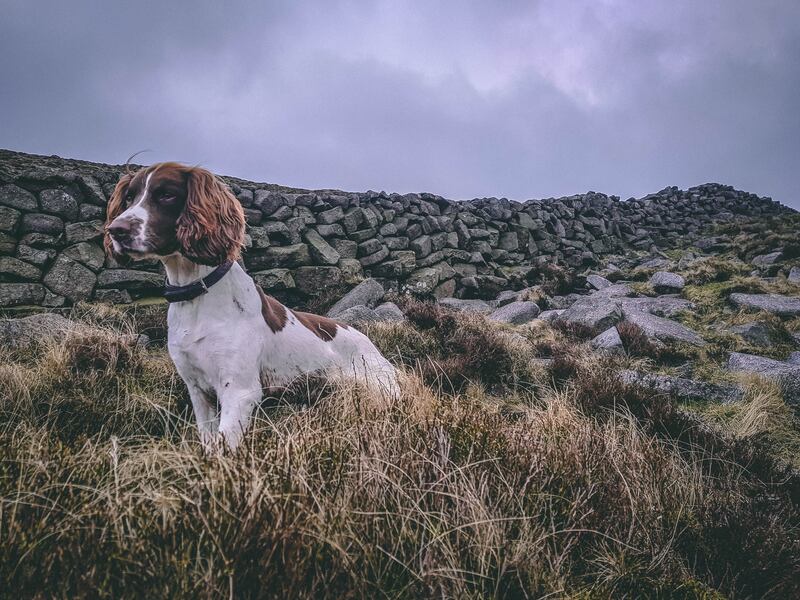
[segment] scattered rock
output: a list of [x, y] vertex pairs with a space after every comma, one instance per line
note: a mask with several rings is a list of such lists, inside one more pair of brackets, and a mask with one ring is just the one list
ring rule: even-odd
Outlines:
[[97, 279], [94, 272], [85, 266], [61, 253], [56, 260], [43, 280], [44, 284], [52, 291], [67, 298], [73, 302], [90, 299]]
[[775, 294], [753, 294], [735, 293], [730, 295], [729, 299], [731, 303], [738, 307], [750, 309], [762, 310], [781, 317], [794, 317], [800, 315], [800, 298], [786, 296]]
[[783, 388], [785, 400], [790, 403], [795, 404], [800, 403], [800, 365], [771, 359], [754, 355], [732, 352], [729, 358], [727, 366], [729, 371], [756, 374], [777, 382]]
[[360, 306], [373, 307], [382, 299], [385, 293], [383, 286], [374, 279], [366, 279], [360, 283], [346, 294], [328, 311], [327, 316], [333, 318], [337, 318], [346, 310], [353, 307]]
[[549, 310], [545, 310], [540, 313], [538, 318], [543, 321], [553, 321], [564, 312], [565, 309], [553, 309]]
[[517, 325], [529, 322], [537, 317], [541, 311], [539, 307], [536, 303], [529, 301], [515, 301], [501, 307], [494, 311], [489, 315], [489, 319], [496, 321]]
[[624, 351], [623, 344], [616, 327], [611, 327], [591, 340], [590, 345], [593, 349], [604, 352], [611, 353], [620, 353]]
[[768, 346], [772, 344], [769, 328], [762, 323], [756, 322], [751, 322], [744, 324], [731, 327], [730, 331], [735, 334], [739, 335], [748, 342], [754, 345], [764, 346]]
[[632, 370], [625, 370], [620, 373], [620, 378], [624, 383], [650, 389], [660, 393], [671, 395], [683, 401], [719, 402], [724, 404], [741, 401], [744, 392], [739, 386], [729, 385], [721, 385], [666, 375], [648, 373]]
[[520, 295], [520, 292], [511, 290], [501, 291], [495, 300], [496, 306], [501, 307], [512, 302], [517, 301]]
[[0, 319], [0, 346], [17, 350], [24, 349], [34, 346], [46, 338], [52, 338], [58, 336], [62, 336], [74, 326], [68, 319], [60, 315], [52, 313], [41, 313], [22, 318]]
[[280, 269], [270, 269], [256, 272], [251, 274], [256, 284], [266, 291], [294, 289], [296, 285], [290, 269], [278, 268]]
[[471, 312], [488, 315], [489, 313], [493, 312], [496, 307], [485, 300], [474, 299], [442, 298], [437, 301], [442, 306], [464, 312]]
[[398, 322], [405, 321], [406, 317], [400, 308], [394, 302], [388, 302], [378, 305], [374, 310], [374, 312], [381, 321], [389, 321]]
[[800, 285], [800, 267], [794, 265], [791, 269], [787, 277], [788, 282]]
[[592, 293], [592, 297], [597, 298], [617, 298], [634, 296], [635, 295], [632, 289], [629, 285], [622, 283], [614, 284], [596, 291]]
[[140, 291], [143, 290], [161, 290], [164, 286], [164, 277], [158, 273], [154, 273], [129, 269], [108, 269], [101, 272], [98, 276], [97, 283], [100, 288], [115, 288]]
[[612, 282], [607, 279], [606, 278], [596, 274], [591, 274], [586, 277], [587, 284], [592, 288], [596, 290], [601, 290], [609, 287], [613, 285]]
[[661, 297], [653, 298], [644, 297], [640, 298], [623, 298], [619, 299], [620, 306], [625, 310], [634, 310], [643, 312], [666, 318], [674, 317], [683, 311], [694, 309], [694, 304], [687, 300], [669, 297]]
[[335, 320], [341, 323], [351, 326], [358, 326], [367, 323], [381, 320], [373, 309], [363, 305], [355, 305], [357, 306], [352, 306], [342, 311], [335, 316]]
[[800, 366], [800, 352], [796, 351], [790, 354], [786, 362], [793, 365], [797, 365]]
[[605, 298], [597, 299], [593, 296], [579, 300], [576, 302], [554, 320], [580, 324], [590, 327], [604, 330], [615, 325], [622, 319], [622, 312], [618, 303], [614, 300]]
[[781, 259], [783, 255], [783, 251], [778, 251], [767, 254], [755, 256], [751, 261], [751, 264], [758, 267], [767, 267], [772, 265]]
[[46, 289], [43, 285], [36, 283], [0, 283], [0, 306], [7, 307], [23, 305], [38, 305], [44, 300]]
[[648, 338], [654, 341], [661, 342], [682, 342], [698, 346], [705, 346], [705, 341], [695, 332], [680, 323], [648, 313], [632, 309], [624, 309], [624, 320], [639, 326]]
[[664, 271], [658, 271], [651, 276], [649, 283], [656, 292], [662, 294], [680, 292], [685, 286], [685, 280], [681, 275]]

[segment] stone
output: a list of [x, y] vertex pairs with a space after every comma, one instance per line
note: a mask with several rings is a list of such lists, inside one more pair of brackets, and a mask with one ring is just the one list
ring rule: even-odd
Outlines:
[[107, 269], [100, 272], [97, 278], [97, 285], [101, 288], [117, 288], [137, 291], [150, 290], [161, 290], [164, 286], [165, 280], [162, 274], [130, 269]]
[[751, 264], [757, 267], [768, 267], [772, 265], [781, 259], [783, 255], [783, 251], [776, 251], [771, 253], [770, 253], [753, 257], [751, 261]]
[[64, 231], [64, 225], [63, 220], [56, 216], [37, 213], [24, 214], [20, 228], [22, 233], [28, 233], [59, 234]]
[[614, 325], [622, 319], [622, 312], [617, 302], [611, 299], [596, 299], [589, 297], [580, 300], [574, 303], [555, 319], [556, 321], [574, 323], [593, 328], [605, 330]]
[[386, 302], [375, 307], [374, 312], [377, 317], [382, 321], [397, 322], [401, 322], [407, 320], [401, 309], [393, 302]]
[[499, 308], [489, 314], [489, 319], [500, 322], [518, 325], [530, 322], [538, 316], [541, 311], [539, 307], [536, 303], [529, 301], [514, 301]]
[[16, 350], [28, 349], [39, 344], [42, 339], [60, 337], [76, 326], [61, 315], [50, 313], [40, 313], [21, 318], [0, 319], [0, 346]]
[[800, 404], [800, 365], [775, 360], [755, 355], [734, 352], [730, 355], [727, 365], [728, 371], [755, 374], [778, 383], [782, 388], [786, 402], [792, 404]]
[[105, 253], [99, 246], [85, 242], [81, 242], [65, 249], [63, 254], [81, 263], [95, 271], [99, 270], [103, 267], [105, 260]]
[[774, 294], [753, 294], [735, 293], [730, 295], [729, 300], [735, 306], [748, 309], [762, 310], [781, 317], [791, 317], [800, 316], [800, 298]]
[[99, 302], [104, 302], [114, 304], [128, 304], [132, 302], [130, 294], [127, 290], [111, 289], [95, 289], [94, 299]]
[[607, 279], [606, 278], [596, 274], [591, 274], [586, 277], [587, 284], [592, 288], [596, 290], [601, 290], [608, 287], [612, 286], [612, 282]]
[[404, 286], [404, 289], [416, 295], [426, 295], [431, 294], [439, 282], [439, 271], [433, 268], [420, 268], [413, 272], [407, 279]]
[[343, 282], [350, 285], [354, 285], [360, 282], [363, 278], [363, 270], [361, 264], [357, 259], [349, 258], [342, 258], [337, 265], [342, 272], [342, 278]]
[[342, 226], [338, 223], [334, 223], [332, 224], [320, 224], [316, 226], [317, 231], [321, 236], [326, 238], [331, 237], [345, 237], [345, 232]]
[[516, 291], [510, 290], [506, 290], [499, 293], [495, 300], [496, 306], [501, 307], [505, 305], [517, 301], [521, 293]]
[[35, 196], [28, 191], [13, 184], [0, 186], [0, 205], [14, 208], [25, 211], [36, 211], [38, 208], [38, 203]]
[[267, 230], [264, 227], [252, 226], [248, 228], [248, 233], [250, 237], [251, 241], [250, 247], [254, 249], [264, 249], [270, 247], [271, 244]]
[[538, 318], [543, 321], [547, 321], [548, 322], [556, 320], [558, 316], [560, 316], [566, 309], [552, 309], [546, 310], [541, 312]]
[[613, 284], [598, 290], [592, 293], [592, 297], [599, 298], [617, 298], [634, 296], [635, 294], [631, 287], [629, 285], [622, 283]]
[[357, 255], [357, 242], [345, 239], [333, 239], [329, 241], [329, 244], [340, 254], [341, 258], [355, 259]]
[[548, 303], [548, 307], [552, 309], [563, 310], [569, 308], [578, 301], [586, 298], [586, 296], [572, 293], [564, 296], [556, 295], [549, 299]]
[[342, 256], [329, 244], [323, 238], [320, 234], [312, 229], [308, 229], [304, 234], [304, 238], [309, 248], [310, 253], [316, 262], [326, 265], [336, 265]]
[[254, 195], [253, 206], [261, 210], [264, 215], [269, 215], [275, 212], [284, 202], [283, 198], [278, 194], [265, 190], [255, 190]]
[[339, 314], [352, 307], [362, 305], [370, 308], [374, 306], [382, 299], [385, 294], [383, 286], [373, 278], [364, 280], [346, 294], [328, 311], [327, 316], [333, 318], [337, 318]]
[[57, 189], [47, 189], [40, 192], [40, 205], [43, 212], [61, 217], [65, 219], [70, 220], [77, 218], [79, 210], [78, 203], [72, 195], [65, 191]]
[[418, 259], [426, 256], [432, 252], [432, 245], [430, 236], [424, 235], [411, 241], [408, 247], [415, 252]]
[[453, 279], [448, 279], [448, 280], [441, 282], [434, 288], [433, 293], [434, 298], [439, 299], [453, 296], [456, 290], [456, 281]]
[[461, 299], [449, 297], [439, 299], [438, 303], [442, 306], [463, 312], [483, 314], [487, 315], [493, 312], [496, 307], [492, 304], [483, 300], [475, 299]]
[[702, 347], [706, 342], [695, 332], [680, 323], [645, 312], [631, 309], [624, 309], [624, 321], [637, 325], [650, 340], [658, 342], [680, 342]]
[[46, 249], [42, 249], [34, 248], [28, 245], [20, 244], [16, 249], [17, 257], [29, 263], [42, 267], [54, 259], [56, 255], [56, 250], [48, 248]]
[[283, 290], [294, 289], [296, 285], [290, 269], [278, 268], [276, 269], [270, 269], [251, 273], [252, 278], [254, 279], [255, 283], [265, 290]]
[[621, 307], [625, 310], [634, 310], [643, 312], [666, 318], [677, 316], [681, 312], [694, 309], [694, 304], [690, 301], [678, 298], [666, 297], [660, 297], [654, 298], [644, 297], [642, 298], [619, 298], [618, 301]]
[[302, 266], [310, 265], [312, 261], [308, 246], [304, 242], [287, 246], [272, 246], [262, 253], [264, 254], [251, 256], [249, 260], [251, 268], [260, 270], [267, 268], [294, 268]]
[[85, 203], [80, 205], [79, 210], [78, 219], [81, 221], [88, 221], [98, 219], [103, 219], [105, 216], [105, 211], [104, 207]]
[[362, 266], [366, 267], [378, 264], [379, 263], [389, 256], [389, 250], [385, 246], [381, 246], [380, 250], [370, 255], [362, 257], [358, 259]]
[[342, 208], [337, 206], [337, 207], [321, 212], [317, 216], [317, 223], [322, 224], [332, 224], [342, 220], [344, 218], [345, 214]]
[[718, 402], [726, 404], [740, 401], [744, 394], [741, 387], [733, 385], [722, 385], [672, 376], [629, 370], [624, 370], [619, 373], [620, 379], [628, 385], [632, 385], [672, 396], [682, 401]]
[[294, 277], [297, 289], [306, 294], [311, 295], [316, 295], [325, 289], [338, 286], [342, 283], [342, 274], [339, 268], [332, 266], [305, 266], [297, 268], [294, 272]]
[[61, 253], [56, 259], [54, 263], [44, 278], [43, 282], [50, 290], [69, 299], [72, 303], [91, 298], [97, 278], [94, 272], [85, 266]]
[[357, 305], [346, 309], [335, 316], [335, 320], [346, 325], [357, 327], [372, 322], [377, 322], [381, 320], [374, 310], [364, 305]]
[[795, 284], [800, 285], [800, 267], [794, 265], [791, 269], [787, 277], [787, 282]]
[[616, 327], [611, 327], [593, 338], [590, 342], [590, 346], [594, 349], [608, 354], [622, 353], [624, 350], [623, 344]]
[[41, 277], [41, 269], [36, 266], [16, 258], [7, 256], [0, 256], [0, 281], [8, 282], [19, 281], [38, 281]]
[[263, 230], [269, 238], [270, 242], [269, 246], [273, 245], [273, 243], [277, 243], [279, 245], [290, 245], [300, 243], [300, 237], [296, 231], [288, 227], [286, 223], [269, 221], [262, 225]]
[[0, 231], [12, 233], [15, 231], [20, 220], [21, 214], [17, 209], [4, 206], [0, 206]]
[[635, 270], [642, 270], [659, 269], [667, 267], [671, 264], [669, 260], [662, 258], [655, 258], [644, 261], [637, 266]]
[[104, 225], [102, 221], [97, 220], [86, 222], [81, 222], [71, 223], [67, 225], [65, 230], [67, 242], [71, 244], [82, 242], [89, 242], [102, 240], [103, 235], [103, 229]]
[[665, 271], [658, 271], [652, 275], [649, 281], [650, 286], [659, 294], [673, 293], [680, 292], [685, 286], [685, 280], [681, 275]]
[[7, 307], [23, 305], [37, 305], [41, 303], [45, 296], [46, 289], [43, 285], [36, 283], [0, 283], [0, 306]]
[[763, 346], [770, 346], [772, 342], [769, 328], [765, 324], [757, 322], [751, 322], [744, 324], [731, 327], [730, 331], [735, 334], [739, 335], [748, 342], [754, 345]]
[[789, 356], [786, 361], [788, 363], [794, 365], [799, 365], [800, 367], [800, 352], [798, 351], [793, 351]]

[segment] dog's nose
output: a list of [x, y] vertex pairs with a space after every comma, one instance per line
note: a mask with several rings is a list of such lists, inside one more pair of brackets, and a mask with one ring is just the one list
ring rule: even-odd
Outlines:
[[127, 221], [114, 220], [108, 227], [108, 231], [112, 238], [119, 240], [124, 240], [130, 238], [131, 232], [131, 223]]

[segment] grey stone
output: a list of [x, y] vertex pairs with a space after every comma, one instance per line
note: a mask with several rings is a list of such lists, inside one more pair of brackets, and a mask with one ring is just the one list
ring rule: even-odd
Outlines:
[[687, 300], [669, 297], [662, 297], [652, 298], [645, 297], [641, 298], [619, 298], [618, 301], [624, 310], [635, 310], [667, 318], [673, 317], [685, 311], [694, 309], [694, 304]]
[[596, 290], [601, 290], [608, 287], [612, 286], [612, 282], [611, 282], [606, 278], [596, 274], [591, 274], [586, 277], [587, 284]]
[[540, 313], [538, 318], [543, 321], [547, 321], [548, 322], [556, 320], [558, 316], [562, 315], [565, 309], [551, 309], [549, 310], [545, 310]]
[[294, 272], [294, 277], [297, 289], [306, 294], [315, 295], [321, 291], [328, 288], [337, 286], [341, 284], [343, 279], [341, 270], [337, 267], [331, 266], [306, 266], [297, 268]]
[[96, 206], [98, 205], [84, 203], [80, 205], [79, 210], [78, 219], [81, 221], [88, 221], [98, 219], [103, 219], [105, 215], [105, 209], [101, 206]]
[[267, 268], [294, 268], [309, 265], [313, 262], [307, 245], [302, 243], [285, 246], [270, 246], [263, 254], [250, 256], [250, 267], [259, 270]]
[[604, 298], [596, 299], [593, 297], [584, 298], [574, 303], [555, 319], [558, 321], [574, 323], [590, 327], [604, 330], [614, 325], [622, 319], [622, 312], [617, 302], [613, 300]]
[[361, 264], [357, 259], [349, 258], [342, 258], [337, 265], [342, 272], [342, 278], [344, 282], [350, 285], [354, 285], [360, 282], [363, 277], [363, 270]]
[[319, 224], [316, 228], [318, 232], [321, 236], [326, 238], [331, 237], [345, 237], [345, 231], [342, 226], [338, 223], [334, 223], [332, 224]]
[[751, 264], [758, 267], [767, 267], [775, 263], [781, 259], [783, 255], [783, 251], [778, 251], [770, 253], [756, 256], [751, 259]]
[[695, 332], [683, 325], [674, 321], [653, 315], [649, 313], [630, 309], [624, 309], [624, 320], [640, 327], [649, 339], [659, 342], [681, 342], [699, 346], [705, 345], [705, 341]]
[[639, 264], [636, 268], [636, 270], [662, 269], [670, 266], [670, 261], [666, 259], [662, 258], [654, 258], [645, 261]]
[[718, 402], [727, 404], [740, 401], [743, 397], [743, 391], [739, 386], [729, 385], [723, 385], [666, 375], [648, 373], [630, 370], [623, 370], [619, 375], [621, 380], [626, 384], [644, 388], [673, 396], [682, 401]]
[[731, 303], [738, 307], [742, 308], [762, 310], [781, 317], [794, 317], [800, 315], [800, 298], [786, 296], [775, 294], [753, 294], [735, 293], [730, 295], [729, 299]]
[[569, 308], [578, 301], [586, 298], [586, 296], [572, 293], [564, 296], [554, 296], [548, 300], [548, 307], [552, 309], [563, 310]]
[[344, 239], [332, 239], [329, 243], [340, 255], [342, 258], [355, 259], [357, 255], [357, 244], [355, 241]]
[[6, 307], [22, 305], [38, 305], [44, 300], [46, 288], [42, 285], [37, 283], [0, 283], [0, 306]]
[[64, 230], [64, 222], [57, 216], [38, 213], [30, 213], [23, 216], [20, 230], [25, 233], [61, 234]]
[[76, 326], [61, 315], [50, 313], [41, 313], [21, 318], [0, 319], [0, 346], [16, 350], [26, 349], [37, 346], [44, 339], [60, 337]]
[[740, 325], [729, 328], [731, 332], [739, 335], [753, 345], [768, 346], [772, 344], [769, 328], [765, 324], [757, 322], [752, 322]]
[[251, 247], [254, 249], [264, 249], [270, 247], [271, 244], [267, 230], [263, 227], [252, 226], [248, 230], [251, 240]]
[[24, 189], [12, 184], [0, 186], [0, 204], [22, 210], [27, 211], [34, 211], [38, 209], [38, 204], [35, 196], [31, 193]]
[[325, 265], [336, 265], [342, 256], [329, 244], [323, 238], [320, 234], [310, 228], [304, 234], [304, 238], [308, 245], [312, 257], [318, 262]]
[[95, 289], [94, 299], [99, 302], [104, 302], [114, 304], [128, 304], [132, 302], [130, 294], [127, 290], [111, 289]]
[[90, 299], [97, 279], [94, 272], [85, 266], [63, 254], [57, 257], [53, 265], [45, 276], [43, 281], [48, 288], [54, 292], [65, 297], [73, 302]]
[[71, 244], [82, 242], [89, 242], [101, 240], [103, 236], [103, 222], [99, 220], [94, 220], [87, 222], [81, 222], [71, 223], [67, 225], [65, 230], [67, 242]]
[[363, 305], [357, 305], [346, 309], [339, 313], [334, 317], [336, 321], [347, 325], [357, 327], [372, 322], [377, 322], [382, 320], [373, 309]]
[[339, 314], [352, 307], [362, 305], [369, 307], [375, 306], [383, 297], [385, 293], [383, 286], [373, 278], [364, 280], [346, 294], [328, 311], [327, 316], [337, 318]]
[[15, 258], [7, 256], [0, 256], [0, 281], [38, 281], [41, 277], [41, 270], [36, 266]]
[[681, 275], [664, 271], [658, 271], [651, 276], [649, 283], [654, 290], [658, 293], [671, 293], [678, 292], [685, 287], [685, 280]]
[[72, 195], [65, 191], [57, 189], [45, 189], [40, 194], [40, 202], [41, 210], [46, 213], [55, 215], [69, 220], [77, 218], [79, 209], [77, 201]]
[[729, 371], [756, 374], [778, 383], [784, 392], [784, 397], [787, 402], [793, 404], [800, 404], [800, 365], [775, 360], [754, 355], [732, 352], [729, 358], [727, 366]]
[[474, 299], [442, 298], [437, 301], [438, 303], [443, 306], [463, 312], [476, 313], [487, 315], [494, 311], [496, 307], [494, 305], [482, 300]]
[[96, 245], [86, 242], [82, 242], [69, 247], [63, 251], [63, 254], [83, 264], [96, 271], [103, 267], [105, 260], [105, 255], [103, 249]]
[[611, 327], [595, 337], [590, 342], [590, 346], [594, 349], [602, 352], [611, 353], [620, 353], [624, 350], [622, 341], [616, 328], [617, 327]]
[[511, 290], [507, 290], [500, 292], [495, 300], [496, 306], [501, 307], [516, 301], [520, 297], [520, 292]]
[[389, 256], [389, 250], [385, 246], [381, 246], [380, 250], [370, 255], [362, 257], [358, 259], [362, 266], [365, 267], [371, 266], [379, 263], [385, 259]]
[[137, 291], [159, 289], [163, 288], [164, 284], [164, 276], [157, 273], [127, 269], [107, 269], [99, 273], [97, 280], [97, 285], [101, 288], [117, 288]]
[[271, 269], [255, 272], [251, 274], [256, 284], [265, 290], [281, 290], [294, 289], [296, 285], [290, 269], [278, 268], [276, 269]]
[[25, 261], [41, 267], [45, 265], [54, 259], [56, 255], [56, 250], [48, 248], [46, 249], [38, 249], [21, 243], [16, 249], [17, 257]]
[[443, 298], [452, 297], [456, 290], [456, 281], [453, 279], [448, 279], [448, 280], [440, 282], [433, 291], [434, 298], [439, 299]]
[[798, 351], [793, 351], [789, 356], [786, 361], [787, 363], [800, 366], [800, 352]]
[[393, 302], [386, 302], [375, 307], [374, 312], [377, 317], [382, 321], [401, 322], [407, 320], [401, 309]]
[[592, 293], [592, 297], [597, 298], [617, 298], [634, 296], [635, 294], [629, 285], [622, 283], [613, 284]]
[[426, 295], [431, 294], [439, 282], [439, 271], [429, 267], [416, 270], [408, 277], [405, 283], [405, 289], [410, 292], [419, 295]]
[[337, 206], [337, 207], [321, 212], [317, 216], [317, 223], [322, 224], [332, 224], [342, 220], [345, 216], [344, 212], [342, 208]]
[[424, 235], [411, 241], [409, 245], [409, 248], [414, 251], [417, 257], [420, 258], [424, 257], [431, 253], [432, 249], [432, 245], [430, 236]]
[[13, 233], [16, 229], [22, 214], [16, 209], [4, 206], [0, 206], [0, 231]]
[[255, 190], [254, 195], [253, 206], [261, 210], [263, 214], [269, 215], [275, 212], [283, 203], [283, 198], [278, 194], [265, 190]]
[[791, 269], [787, 277], [788, 282], [800, 285], [800, 267], [794, 265]]
[[529, 301], [515, 301], [498, 308], [489, 315], [489, 319], [496, 321], [517, 325], [527, 323], [533, 320], [542, 312], [536, 303]]

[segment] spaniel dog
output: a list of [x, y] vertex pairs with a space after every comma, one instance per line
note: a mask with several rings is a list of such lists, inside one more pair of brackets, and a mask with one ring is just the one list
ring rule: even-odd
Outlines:
[[163, 263], [168, 281], [164, 292], [168, 302], [168, 351], [189, 392], [201, 439], [208, 449], [220, 439], [233, 449], [239, 444], [265, 388], [282, 388], [304, 374], [349, 377], [360, 381], [382, 394], [397, 395], [396, 371], [362, 332], [327, 318], [290, 309], [262, 291], [237, 262], [246, 232], [242, 207], [226, 186], [207, 170], [166, 161], [120, 177], [108, 205], [104, 244], [108, 253], [120, 264], [156, 257]]

